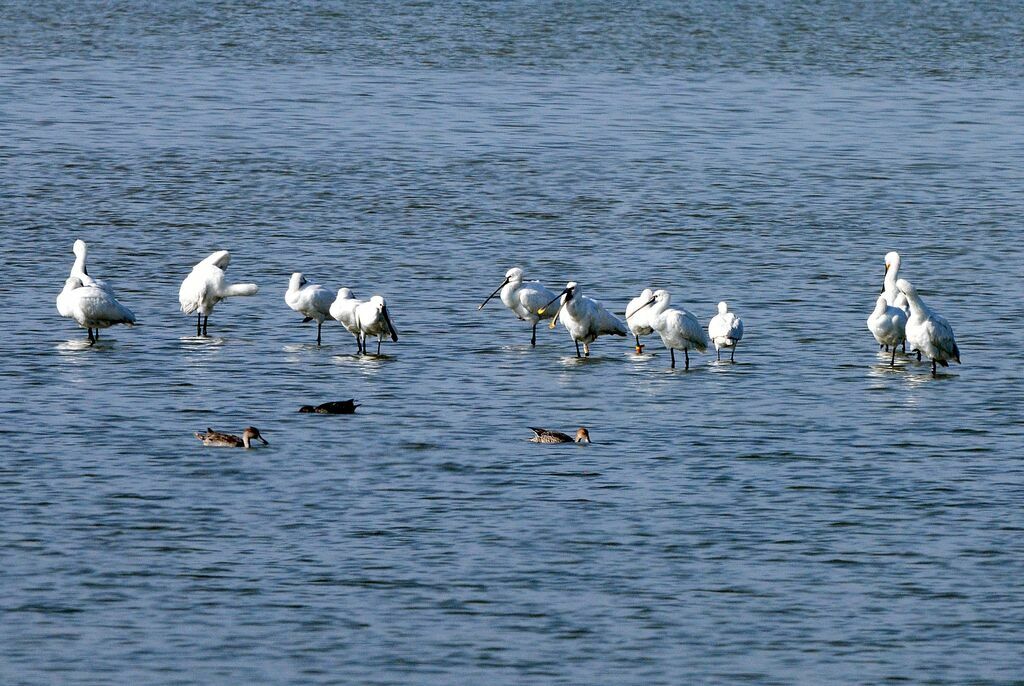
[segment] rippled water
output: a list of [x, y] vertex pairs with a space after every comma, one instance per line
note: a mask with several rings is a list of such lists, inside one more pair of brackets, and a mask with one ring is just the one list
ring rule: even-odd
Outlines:
[[[783, 3], [647, 3], [625, 12], [609, 4], [182, 4], [8, 3], [0, 30], [0, 248], [8, 315], [0, 360], [4, 455], [0, 463], [0, 680], [4, 683], [875, 683], [1016, 684], [1021, 677], [1024, 397], [1017, 325], [1024, 315], [1021, 5]], [[733, 366], [699, 355], [690, 371], [671, 370], [659, 341], [638, 359], [624, 339], [599, 339], [590, 360], [577, 360], [566, 331], [542, 329], [534, 351], [527, 328], [497, 302], [475, 309], [514, 264], [555, 288], [570, 279], [618, 311], [646, 285], [667, 288], [706, 324], [721, 298], [746, 319], [747, 335]], [[885, 251], [901, 251], [906, 275], [954, 326], [965, 363], [931, 379], [928, 366], [900, 356], [893, 371], [863, 325], [880, 287]], [[354, 340], [337, 325], [325, 325], [325, 346], [282, 301], [293, 270], [329, 287], [385, 295], [402, 339], [379, 358], [354, 357]], [[90, 273], [112, 283], [141, 326], [107, 330], [96, 347], [53, 309], [78, 237], [90, 242]], [[218, 305], [204, 341], [177, 307], [177, 286], [195, 262], [219, 247], [232, 250], [230, 280], [259, 282], [261, 293]], [[271, 446], [248, 452], [204, 449], [190, 434], [207, 426], [234, 431], [256, 424]], [[534, 425], [568, 430], [590, 426], [592, 446], [540, 446], [526, 442]], [[298, 405], [354, 397], [365, 403], [352, 418], [298, 415]]]

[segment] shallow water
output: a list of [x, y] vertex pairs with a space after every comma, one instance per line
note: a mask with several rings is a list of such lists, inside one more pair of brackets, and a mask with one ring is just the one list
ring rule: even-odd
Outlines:
[[[1024, 316], [1020, 224], [1023, 208], [1020, 5], [859, 9], [837, 4], [659, 5], [617, 16], [608, 5], [177, 5], [136, 7], [9, 5], [0, 43], [0, 250], [9, 315], [0, 360], [5, 456], [0, 462], [2, 683], [699, 683], [1015, 683], [1021, 675], [1024, 394], [1016, 324]], [[638, 359], [625, 339], [601, 338], [580, 361], [564, 329], [539, 331], [539, 341], [497, 301], [475, 310], [514, 264], [556, 289], [571, 279], [618, 312], [645, 286], [664, 287], [706, 324], [723, 298], [747, 323], [735, 365], [696, 355], [691, 371], [673, 370], [655, 337]], [[953, 323], [964, 362], [931, 379], [929, 366], [900, 355], [893, 371], [864, 326], [881, 283], [884, 252], [895, 249], [928, 303]], [[325, 324], [325, 345], [282, 301], [293, 270], [329, 287], [385, 295], [401, 338], [379, 357], [354, 357], [355, 341], [336, 324]], [[53, 309], [78, 237], [90, 242], [90, 273], [111, 282], [141, 326], [106, 330], [97, 346]], [[193, 263], [220, 247], [232, 250], [229, 280], [261, 284], [260, 294], [219, 304], [204, 340], [177, 307], [177, 287]], [[249, 452], [205, 449], [190, 434], [207, 426], [235, 431], [256, 424], [271, 444]], [[527, 426], [567, 429], [589, 426], [592, 446], [534, 446]], [[299, 405], [354, 396], [365, 404], [351, 418], [298, 415]]]

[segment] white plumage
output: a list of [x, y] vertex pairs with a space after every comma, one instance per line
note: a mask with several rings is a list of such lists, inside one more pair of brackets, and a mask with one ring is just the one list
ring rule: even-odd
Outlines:
[[105, 281], [93, 278], [88, 272], [87, 264], [88, 248], [86, 243], [78, 238], [73, 245], [73, 251], [76, 257], [70, 272], [68, 276], [79, 278], [83, 286], [93, 286], [107, 291], [113, 294], [113, 290]]
[[897, 283], [899, 290], [906, 295], [910, 308], [910, 315], [905, 325], [906, 338], [913, 348], [924, 354], [932, 360], [932, 375], [937, 374], [936, 363], [946, 368], [950, 359], [960, 364], [960, 352], [956, 343], [952, 327], [945, 318], [932, 311], [923, 301], [912, 284], [904, 279], [900, 279]]
[[213, 253], [193, 267], [192, 271], [183, 281], [179, 290], [179, 300], [182, 311], [186, 314], [197, 312], [197, 335], [207, 335], [208, 318], [216, 304], [225, 298], [237, 296], [251, 296], [258, 292], [258, 287], [254, 284], [226, 284], [224, 272], [230, 263], [230, 254], [226, 249]]
[[357, 341], [357, 346], [360, 352], [363, 350], [360, 342], [360, 331], [358, 321], [356, 314], [356, 308], [364, 302], [356, 298], [349, 288], [341, 288], [338, 292], [337, 297], [330, 307], [330, 315], [344, 326], [347, 331], [354, 335]]
[[[564, 326], [576, 345], [577, 357], [580, 357], [579, 343], [583, 343], [585, 357], [590, 355], [589, 344], [602, 335], [628, 336], [629, 330], [626, 325], [598, 302], [581, 294], [577, 282], [569, 282], [564, 290], [546, 305], [552, 304], [556, 300], [560, 300], [560, 304], [551, 321], [550, 328], [554, 328], [560, 316]], [[537, 312], [543, 316], [547, 311], [546, 306]]]
[[653, 330], [650, 324], [649, 317], [650, 309], [644, 307], [653, 297], [653, 289], [645, 288], [638, 297], [632, 299], [628, 304], [625, 311], [627, 326], [635, 338], [636, 345], [635, 349], [637, 354], [641, 354], [643, 350], [640, 340], [640, 336], [652, 334]]
[[506, 272], [505, 279], [502, 283], [477, 309], [482, 309], [494, 296], [500, 293], [500, 298], [504, 305], [514, 313], [520, 319], [531, 323], [532, 327], [531, 345], [536, 346], [536, 328], [538, 322], [551, 317], [551, 313], [541, 314], [541, 310], [549, 303], [558, 297], [551, 291], [537, 281], [524, 282], [524, 274], [522, 268], [514, 267]]
[[650, 307], [649, 320], [654, 331], [658, 332], [664, 344], [670, 351], [671, 367], [675, 367], [674, 349], [684, 350], [685, 369], [689, 369], [689, 349], [705, 352], [710, 342], [696, 317], [684, 309], [669, 309], [672, 297], [666, 290], [660, 289], [655, 292], [653, 296], [644, 307]]
[[374, 295], [367, 301], [356, 306], [355, 314], [361, 338], [362, 353], [366, 353], [366, 337], [371, 336], [378, 336], [377, 355], [380, 355], [381, 342], [387, 334], [394, 342], [398, 342], [398, 335], [390, 318], [386, 302], [382, 296]]
[[728, 311], [728, 304], [722, 300], [717, 307], [718, 313], [710, 321], [708, 327], [708, 335], [715, 346], [717, 359], [720, 360], [720, 349], [725, 348], [731, 348], [730, 360], [734, 361], [735, 350], [744, 333], [744, 326], [742, 320], [733, 313]]
[[83, 328], [89, 329], [89, 343], [95, 342], [92, 329], [106, 328], [116, 324], [132, 325], [136, 323], [136, 318], [133, 312], [118, 301], [110, 291], [96, 286], [84, 286], [80, 277], [68, 277], [62, 291], [57, 300], [58, 310], [65, 316], [72, 318]]
[[[867, 326], [878, 343], [883, 346], [892, 346], [891, 367], [894, 367], [896, 347], [906, 339], [906, 326], [908, 319], [907, 314], [899, 307], [887, 304], [885, 295], [881, 294], [877, 299], [875, 308], [867, 320]], [[904, 298], [901, 292], [900, 297]]]
[[285, 294], [284, 298], [289, 307], [304, 316], [303, 322], [317, 321], [317, 344], [321, 345], [321, 331], [323, 321], [331, 316], [330, 309], [335, 298], [327, 288], [316, 284], [309, 284], [302, 273], [296, 272], [291, 275], [288, 288]]

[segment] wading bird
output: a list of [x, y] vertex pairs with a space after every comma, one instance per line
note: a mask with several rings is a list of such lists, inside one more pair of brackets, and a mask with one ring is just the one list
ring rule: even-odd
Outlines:
[[[63, 291], [57, 296], [57, 309], [61, 315], [73, 319], [83, 328], [87, 328], [90, 345], [98, 339], [98, 330], [117, 324], [133, 325], [137, 322], [133, 312], [118, 301], [111, 291], [95, 286], [85, 286], [79, 277], [67, 277]], [[96, 330], [95, 336], [92, 330]]]
[[897, 283], [899, 290], [907, 296], [910, 308], [910, 315], [905, 326], [906, 338], [915, 349], [932, 360], [932, 376], [937, 374], [936, 363], [944, 367], [948, 367], [948, 362], [952, 360], [960, 364], [960, 352], [954, 338], [953, 329], [945, 318], [932, 311], [923, 301], [912, 284], [901, 278]]
[[665, 346], [670, 350], [671, 368], [675, 368], [674, 350], [679, 349], [684, 351], [685, 369], [689, 369], [689, 357], [688, 352], [691, 348], [701, 352], [705, 352], [710, 342], [696, 317], [684, 309], [668, 309], [672, 296], [665, 290], [659, 289], [640, 311], [649, 306], [652, 311], [649, 315], [652, 328], [658, 332]]
[[216, 304], [225, 298], [237, 296], [250, 296], [257, 293], [258, 287], [254, 284], [226, 284], [224, 271], [230, 263], [230, 254], [226, 249], [213, 253], [193, 267], [189, 275], [184, 279], [179, 290], [179, 301], [183, 312], [188, 315], [197, 312], [197, 336], [206, 336], [208, 319]]
[[892, 349], [890, 366], [894, 367], [896, 347], [906, 340], [906, 326], [908, 319], [907, 314], [900, 308], [886, 303], [885, 294], [880, 294], [877, 299], [875, 308], [867, 320], [867, 327], [880, 345], [886, 346], [886, 351], [890, 345]]
[[366, 340], [368, 336], [378, 336], [377, 354], [379, 357], [381, 344], [385, 335], [389, 335], [393, 342], [398, 342], [398, 335], [391, 321], [386, 303], [382, 296], [374, 295], [366, 302], [356, 306], [356, 318], [358, 323], [361, 341], [361, 352], [366, 354]]
[[356, 315], [356, 308], [364, 302], [354, 297], [352, 292], [348, 287], [339, 289], [337, 297], [330, 307], [330, 315], [336, 320], [343, 325], [345, 329], [355, 337], [357, 342], [357, 351], [362, 353], [362, 348], [360, 342], [360, 334], [358, 322]]
[[508, 270], [502, 283], [477, 309], [480, 310], [496, 295], [500, 293], [500, 298], [504, 305], [512, 311], [520, 319], [531, 323], [532, 327], [531, 345], [536, 347], [536, 329], [539, 321], [549, 318], [550, 314], [542, 315], [540, 311], [557, 297], [554, 293], [537, 281], [523, 282], [523, 269], [515, 267]]
[[626, 325], [598, 302], [581, 294], [577, 282], [569, 282], [561, 293], [553, 298], [542, 308], [538, 311], [538, 315], [544, 315], [550, 305], [560, 299], [560, 304], [553, 317], [549, 327], [554, 329], [560, 316], [566, 329], [569, 333], [576, 346], [576, 356], [581, 357], [579, 343], [583, 343], [585, 356], [589, 357], [590, 353], [589, 345], [601, 335], [610, 335], [627, 336], [629, 331]]
[[733, 313], [728, 311], [728, 304], [723, 300], [717, 304], [718, 314], [711, 319], [708, 326], [708, 336], [715, 345], [717, 358], [720, 362], [720, 348], [731, 348], [730, 361], [734, 361], [736, 348], [743, 336], [744, 328], [742, 320]]
[[284, 298], [289, 307], [304, 316], [303, 323], [315, 320], [317, 324], [317, 345], [321, 345], [321, 331], [323, 321], [330, 316], [330, 310], [334, 298], [328, 289], [320, 285], [308, 283], [303, 274], [296, 272], [291, 275], [288, 288], [285, 294]]
[[631, 333], [634, 335], [636, 344], [635, 349], [636, 354], [641, 355], [644, 347], [640, 342], [640, 336], [652, 334], [653, 330], [650, 325], [648, 313], [651, 311], [648, 309], [641, 313], [637, 313], [653, 296], [653, 290], [649, 288], [645, 288], [638, 297], [632, 299], [628, 304], [625, 311], [626, 319], [626, 323]]

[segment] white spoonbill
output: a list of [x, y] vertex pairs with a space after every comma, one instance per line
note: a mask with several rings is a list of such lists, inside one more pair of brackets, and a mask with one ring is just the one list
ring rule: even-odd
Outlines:
[[[87, 244], [78, 238], [73, 245], [73, 251], [76, 256], [68, 277], [77, 277], [84, 286], [96, 287], [109, 293], [114, 297], [114, 290], [104, 281], [92, 278], [88, 273], [86, 261], [87, 257]], [[57, 299], [57, 310], [63, 317], [72, 318], [72, 315], [66, 304], [62, 303], [63, 290]], [[93, 328], [88, 329], [90, 340], [99, 340], [99, 331], [97, 328], [94, 335]], [[65, 297], [64, 303], [69, 300]]]
[[391, 321], [386, 303], [382, 296], [374, 295], [367, 301], [356, 306], [355, 313], [359, 328], [361, 340], [361, 352], [366, 354], [366, 336], [378, 336], [377, 354], [379, 357], [381, 344], [385, 335], [389, 335], [394, 342], [398, 342], [398, 335]]
[[539, 312], [548, 304], [558, 297], [538, 281], [523, 282], [523, 270], [515, 266], [506, 272], [505, 279], [502, 283], [477, 309], [480, 310], [496, 295], [500, 293], [500, 298], [504, 305], [511, 310], [519, 319], [530, 322], [532, 326], [531, 346], [536, 346], [536, 334], [537, 322], [550, 317], [550, 313], [543, 315]]
[[284, 298], [289, 307], [304, 316], [303, 323], [315, 320], [317, 324], [317, 345], [321, 345], [321, 330], [323, 321], [331, 316], [330, 311], [334, 298], [329, 290], [322, 286], [308, 282], [302, 273], [296, 272], [291, 275], [288, 288]]
[[717, 306], [718, 312], [710, 321], [708, 327], [708, 336], [715, 345], [717, 358], [720, 362], [720, 348], [731, 348], [730, 361], [734, 361], [735, 350], [738, 344], [743, 337], [744, 327], [742, 320], [729, 310], [726, 301], [720, 301]]
[[[885, 274], [882, 291], [888, 305], [900, 308], [909, 316], [910, 312], [906, 296], [900, 292], [896, 285], [899, 278], [899, 273], [901, 262], [900, 254], [895, 251], [890, 251], [885, 256]], [[906, 343], [904, 339], [902, 352], [906, 353]], [[888, 351], [888, 344], [879, 345]]]
[[212, 254], [194, 266], [191, 272], [182, 282], [179, 292], [179, 300], [182, 310], [186, 315], [197, 311], [197, 336], [206, 336], [208, 319], [215, 305], [224, 298], [238, 296], [250, 296], [257, 293], [258, 287], [254, 284], [226, 284], [224, 271], [230, 263], [230, 253], [226, 250], [220, 250]]
[[897, 283], [899, 290], [906, 295], [910, 308], [910, 315], [905, 325], [906, 338], [917, 351], [926, 355], [932, 360], [932, 376], [937, 374], [936, 363], [944, 367], [948, 367], [948, 361], [953, 360], [960, 364], [960, 352], [956, 343], [952, 328], [946, 319], [931, 310], [923, 301], [912, 284], [904, 279], [900, 279]]
[[894, 367], [896, 347], [906, 339], [906, 327], [908, 319], [907, 314], [899, 307], [887, 304], [885, 294], [880, 294], [877, 299], [875, 308], [867, 320], [867, 327], [880, 345], [893, 347], [890, 366]]
[[649, 318], [650, 309], [645, 309], [643, 312], [637, 313], [653, 296], [653, 290], [649, 288], [645, 288], [638, 297], [632, 299], [628, 304], [625, 311], [626, 319], [626, 323], [631, 333], [634, 335], [636, 343], [635, 350], [638, 355], [642, 354], [643, 350], [643, 346], [640, 342], [640, 335], [650, 335], [653, 331], [650, 325]]
[[[94, 286], [85, 286], [79, 277], [68, 277], [63, 290], [57, 299], [58, 309], [65, 316], [72, 318], [83, 328], [88, 328], [90, 345], [98, 339], [98, 329], [118, 324], [132, 325], [136, 323], [136, 318], [133, 312], [118, 301], [110, 291]], [[96, 338], [93, 334], [93, 328], [97, 330]]]
[[356, 314], [356, 308], [364, 302], [356, 298], [348, 287], [339, 289], [337, 297], [330, 307], [330, 315], [336, 320], [342, 324], [347, 331], [354, 335], [357, 341], [358, 352], [362, 352], [362, 347], [360, 341], [360, 333], [358, 321]]
[[589, 345], [601, 335], [611, 335], [626, 336], [630, 333], [626, 325], [598, 302], [581, 294], [577, 282], [568, 282], [564, 290], [538, 311], [538, 315], [544, 315], [549, 305], [553, 304], [556, 299], [561, 301], [548, 328], [555, 328], [560, 315], [566, 329], [575, 343], [577, 357], [580, 357], [579, 343], [583, 343], [585, 357], [590, 355]]
[[662, 289], [655, 292], [653, 296], [643, 308], [650, 307], [652, 311], [649, 315], [652, 328], [658, 332], [665, 346], [670, 350], [671, 368], [675, 368], [674, 349], [684, 350], [685, 369], [689, 369], [689, 357], [688, 352], [691, 348], [701, 352], [705, 352], [710, 342], [696, 317], [684, 309], [667, 309], [672, 300], [670, 294]]

